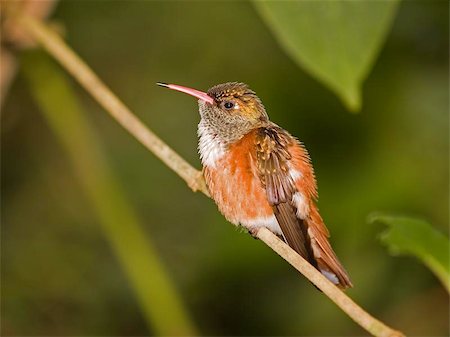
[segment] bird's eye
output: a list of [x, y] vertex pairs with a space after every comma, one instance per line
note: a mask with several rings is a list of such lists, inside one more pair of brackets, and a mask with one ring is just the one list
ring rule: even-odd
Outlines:
[[226, 101], [225, 103], [224, 101], [224, 106], [226, 109], [230, 109], [234, 108], [235, 104], [234, 106], [234, 103], [230, 101]]

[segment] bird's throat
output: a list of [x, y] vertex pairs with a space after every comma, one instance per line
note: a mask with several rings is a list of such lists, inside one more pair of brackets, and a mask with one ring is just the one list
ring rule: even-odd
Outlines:
[[209, 120], [202, 118], [198, 126], [198, 137], [199, 139], [198, 148], [202, 163], [205, 166], [215, 167], [217, 162], [225, 153], [228, 147], [241, 139], [254, 128], [251, 124], [241, 123], [236, 124], [232, 123], [213, 123]]

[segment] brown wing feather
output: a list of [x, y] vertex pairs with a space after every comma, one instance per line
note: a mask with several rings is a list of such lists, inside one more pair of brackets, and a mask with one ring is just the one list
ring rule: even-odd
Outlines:
[[314, 261], [312, 258], [311, 250], [306, 247], [307, 238], [305, 234], [301, 229], [299, 225], [298, 220], [296, 216], [292, 206], [286, 203], [282, 203], [273, 207], [275, 216], [279, 224], [286, 242], [291, 247], [300, 255], [311, 262]]
[[258, 174], [263, 185], [266, 190], [268, 200], [274, 211], [275, 216], [279, 224], [286, 242], [298, 253], [314, 265], [316, 265], [308, 237], [306, 227], [303, 223], [296, 215], [296, 209], [292, 204], [292, 199], [293, 195], [296, 191], [295, 183], [289, 173], [288, 161], [292, 158], [287, 149], [292, 141], [289, 136], [281, 128], [259, 128], [256, 138], [256, 151]]
[[[269, 203], [272, 207], [276, 218], [279, 224], [285, 240], [294, 250], [306, 259], [323, 273], [331, 280], [337, 278], [338, 286], [342, 288], [352, 287], [351, 282], [345, 270], [338, 260], [328, 240], [329, 233], [321, 218], [313, 201], [317, 195], [314, 177], [312, 170], [309, 166], [307, 172], [301, 172], [309, 175], [313, 185], [306, 189], [311, 203], [310, 208], [311, 214], [306, 219], [298, 219], [297, 210], [292, 200], [294, 194], [299, 190], [289, 171], [289, 162], [299, 158], [293, 158], [288, 149], [298, 147], [303, 152], [294, 154], [309, 165], [309, 157], [298, 142], [285, 131], [275, 125], [258, 129], [256, 135], [256, 158], [258, 175], [266, 192]], [[327, 271], [331, 275], [326, 275]]]

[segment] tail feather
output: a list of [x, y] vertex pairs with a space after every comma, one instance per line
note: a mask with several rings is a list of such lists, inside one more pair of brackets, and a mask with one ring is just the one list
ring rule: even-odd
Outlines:
[[305, 220], [308, 227], [308, 234], [315, 259], [317, 263], [317, 267], [321, 272], [322, 274], [339, 287], [345, 289], [353, 286], [347, 273], [334, 252], [329, 242], [327, 233], [322, 230], [325, 226], [321, 217], [315, 205], [311, 205], [311, 212], [309, 218]]

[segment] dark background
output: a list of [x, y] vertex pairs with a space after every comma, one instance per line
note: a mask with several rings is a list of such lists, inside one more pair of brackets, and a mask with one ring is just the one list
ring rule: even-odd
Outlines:
[[[448, 1], [403, 1], [389, 36], [364, 86], [362, 112], [351, 115], [334, 94], [297, 66], [280, 48], [250, 2], [61, 1], [52, 18], [64, 24], [68, 43], [139, 117], [179, 153], [198, 168], [196, 126], [199, 119], [195, 99], [154, 86], [157, 81], [186, 85], [204, 90], [218, 83], [238, 80], [249, 84], [260, 96], [272, 120], [300, 138], [311, 153], [319, 185], [319, 208], [332, 234], [332, 244], [351, 276], [355, 287], [347, 293], [372, 314], [410, 335], [449, 335], [449, 297], [434, 275], [414, 257], [392, 257], [377, 238], [385, 227], [367, 222], [367, 216], [376, 210], [424, 218], [448, 236], [449, 139], [448, 90]], [[1, 113], [2, 175], [2, 335], [151, 335], [130, 286], [101, 230], [63, 148], [52, 133], [29, 92], [26, 79], [19, 73]], [[76, 83], [72, 83], [102, 142], [104, 150], [129, 202], [135, 208], [194, 321], [203, 335], [360, 335], [365, 333], [313, 286], [264, 245], [233, 227], [220, 215], [212, 201], [199, 194], [193, 194], [180, 179], [113, 121]]]

